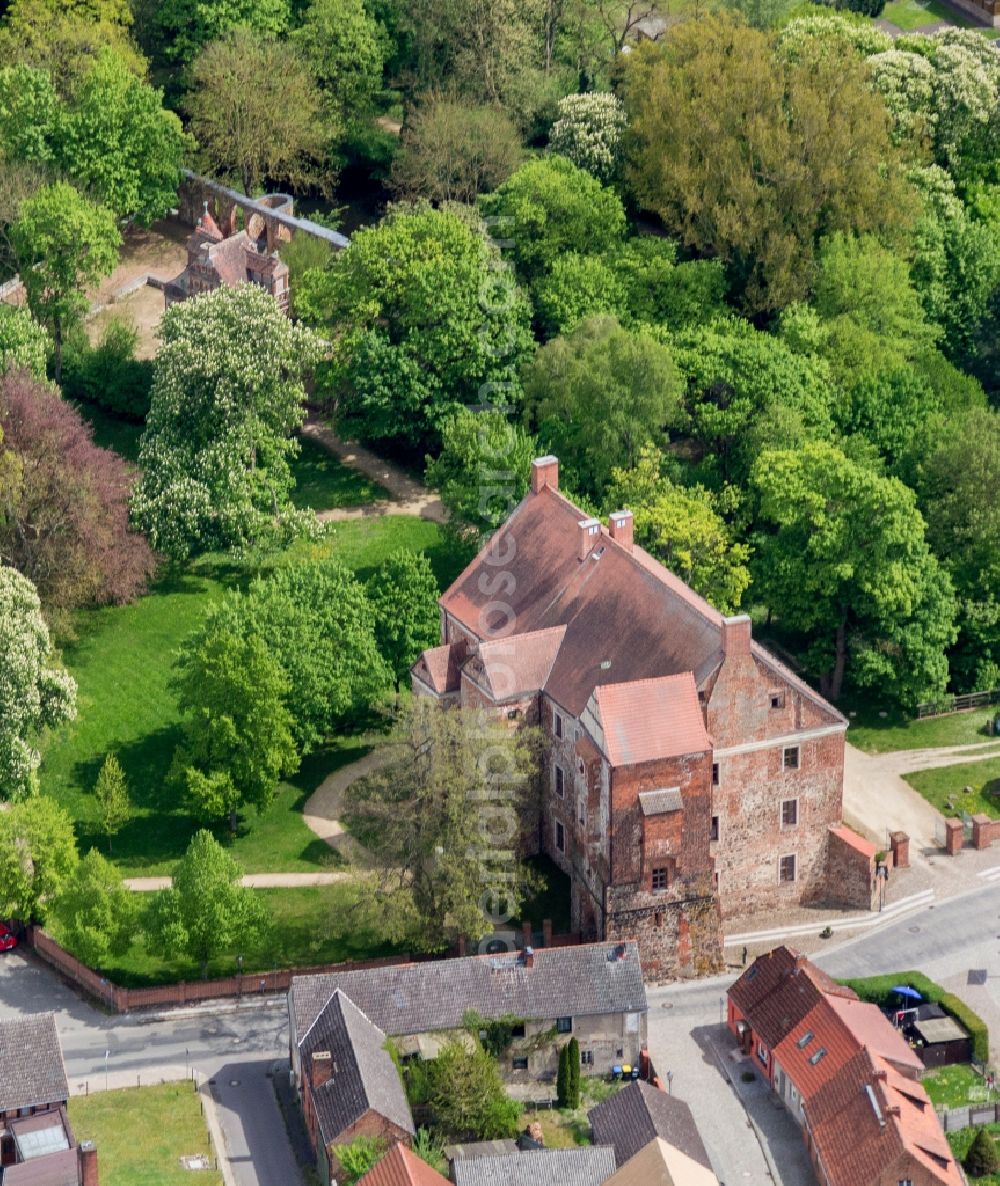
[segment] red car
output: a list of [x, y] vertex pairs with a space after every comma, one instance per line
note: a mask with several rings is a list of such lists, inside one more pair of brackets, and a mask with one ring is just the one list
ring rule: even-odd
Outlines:
[[12, 930], [5, 924], [0, 921], [0, 952], [10, 951], [18, 946], [18, 941]]

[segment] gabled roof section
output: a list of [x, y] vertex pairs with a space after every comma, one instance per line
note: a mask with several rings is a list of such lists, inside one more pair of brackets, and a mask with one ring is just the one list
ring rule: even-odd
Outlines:
[[827, 998], [830, 1007], [849, 1031], [858, 1045], [865, 1046], [874, 1054], [883, 1058], [898, 1069], [904, 1068], [921, 1075], [925, 1069], [923, 1063], [897, 1029], [890, 1024], [877, 1006], [850, 998], [832, 997]]
[[331, 1079], [312, 1093], [324, 1144], [329, 1145], [371, 1109], [403, 1130], [412, 1134], [415, 1130], [403, 1087], [394, 1063], [385, 1047], [385, 1035], [341, 990], [334, 990], [302, 1044], [303, 1055], [309, 1056], [318, 1051], [329, 1051], [332, 1067]]
[[412, 668], [413, 674], [436, 693], [441, 695], [457, 691], [460, 683], [460, 665], [457, 645], [441, 645], [424, 651]]
[[397, 1142], [389, 1150], [377, 1163], [374, 1167], [359, 1179], [357, 1186], [447, 1186], [449, 1181], [404, 1145]]
[[646, 1011], [648, 1007], [636, 943], [603, 943], [536, 949], [530, 969], [518, 953], [455, 958], [293, 978], [290, 992], [295, 1041], [301, 1044], [310, 1027], [339, 987], [378, 1028], [393, 1036], [461, 1028], [465, 1013], [472, 1008], [489, 1020], [511, 1015], [528, 1020], [551, 1020], [563, 1016], [583, 1016]]
[[689, 671], [683, 674], [622, 684], [605, 684], [596, 688], [594, 694], [604, 737], [604, 747], [611, 765], [620, 767], [705, 751], [711, 748], [711, 741], [706, 730], [693, 676]]
[[655, 1138], [616, 1171], [607, 1181], [606, 1186], [719, 1186], [718, 1180], [711, 1169], [694, 1160], [661, 1138]]
[[611, 1147], [595, 1145], [587, 1147], [544, 1149], [454, 1161], [453, 1172], [456, 1186], [601, 1186], [614, 1172], [616, 1167], [614, 1151]]
[[68, 1084], [54, 1014], [44, 1013], [0, 1021], [0, 1112], [63, 1102], [69, 1098]]
[[564, 624], [538, 631], [510, 636], [481, 643], [477, 654], [467, 661], [464, 670], [487, 690], [495, 700], [501, 701], [539, 691], [545, 686], [566, 632]]
[[656, 1139], [660, 1137], [700, 1166], [710, 1169], [710, 1161], [688, 1105], [682, 1101], [643, 1081], [636, 1081], [629, 1084], [587, 1113], [596, 1143], [614, 1146], [618, 1166], [623, 1166]]

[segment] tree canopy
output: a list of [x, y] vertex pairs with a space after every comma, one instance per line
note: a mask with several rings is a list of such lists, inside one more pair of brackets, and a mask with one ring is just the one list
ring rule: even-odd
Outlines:
[[43, 922], [48, 911], [59, 896], [78, 863], [78, 855], [72, 821], [67, 811], [47, 795], [35, 794], [11, 805], [0, 813], [0, 910], [4, 918], [14, 918], [26, 923]]

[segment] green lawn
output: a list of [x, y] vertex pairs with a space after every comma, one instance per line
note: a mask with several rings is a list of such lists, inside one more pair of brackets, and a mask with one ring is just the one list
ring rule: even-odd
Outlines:
[[935, 22], [944, 21], [957, 26], [971, 26], [974, 22], [960, 10], [938, 0], [889, 0], [880, 16], [905, 31], [910, 31]]
[[[961, 813], [970, 815], [985, 814], [1000, 819], [1000, 755], [983, 761], [915, 772], [904, 775], [906, 781], [945, 816], [952, 816]], [[965, 786], [971, 787], [971, 793], [964, 793]]]
[[537, 1123], [542, 1127], [545, 1148], [569, 1148], [591, 1144], [589, 1122], [584, 1108], [573, 1110], [552, 1108], [535, 1111], [526, 1111], [521, 1117], [521, 1126], [522, 1132], [529, 1124]]
[[205, 1154], [215, 1166], [215, 1157], [201, 1110], [201, 1102], [190, 1081], [137, 1089], [119, 1090], [70, 1099], [68, 1111], [74, 1134], [78, 1141], [93, 1140], [97, 1146], [101, 1186], [190, 1186], [193, 1179], [201, 1186], [222, 1186], [222, 1176], [216, 1169], [191, 1172], [179, 1163], [182, 1156]]
[[928, 1072], [923, 1076], [922, 1082], [933, 1104], [949, 1108], [966, 1106], [972, 1100], [986, 1100], [985, 1085], [982, 1076], [967, 1064], [956, 1064], [938, 1068]]
[[869, 753], [981, 743], [994, 739], [985, 729], [999, 709], [994, 706], [920, 720], [907, 720], [895, 714], [882, 719], [874, 712], [861, 712], [853, 719], [847, 735], [848, 742]]
[[304, 437], [300, 442], [301, 450], [292, 467], [296, 484], [292, 497], [294, 504], [301, 508], [308, 507], [318, 511], [342, 507], [356, 506], [388, 497], [388, 492], [377, 483], [343, 464], [313, 440]]
[[[63, 647], [63, 658], [78, 684], [78, 718], [44, 740], [41, 787], [67, 807], [77, 824], [82, 845], [106, 845], [99, 833], [92, 789], [106, 752], [116, 749], [128, 778], [136, 812], [115, 842], [113, 855], [126, 873], [164, 873], [182, 853], [196, 828], [164, 781], [181, 730], [176, 698], [167, 685], [174, 654], [183, 639], [196, 627], [206, 607], [230, 588], [246, 585], [253, 571], [227, 558], [209, 557], [160, 582], [151, 593], [131, 605], [84, 611], [75, 617], [76, 639]], [[300, 805], [329, 771], [361, 754], [356, 738], [347, 738], [305, 761], [299, 774], [281, 787], [275, 802], [262, 818], [248, 812], [233, 850], [250, 871], [297, 871], [320, 868], [331, 860], [325, 845], [317, 845], [301, 820]], [[396, 547], [427, 551], [443, 588], [463, 564], [438, 525], [418, 518], [389, 516], [342, 523], [321, 542], [298, 547], [333, 552], [364, 577]]]

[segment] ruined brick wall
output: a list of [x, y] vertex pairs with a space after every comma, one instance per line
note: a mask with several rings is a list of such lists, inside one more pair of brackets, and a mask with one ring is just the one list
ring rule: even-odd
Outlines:
[[[839, 733], [798, 741], [798, 768], [786, 768], [783, 743], [739, 753], [715, 754], [719, 782], [713, 789], [713, 813], [718, 821], [718, 841], [714, 844], [719, 897], [724, 918], [825, 901], [828, 892], [827, 859], [829, 825], [841, 821], [844, 737]], [[795, 857], [794, 880], [781, 882], [781, 857]], [[794, 823], [786, 822], [783, 805], [795, 802]]]
[[678, 978], [708, 974], [724, 970], [721, 923], [718, 905], [707, 880], [701, 885], [702, 893], [679, 901], [622, 887], [610, 887], [607, 894], [606, 937], [610, 940], [632, 938], [638, 942], [644, 980], [648, 983], [659, 983]]
[[825, 900], [832, 905], [869, 910], [873, 908], [877, 892], [874, 845], [858, 846], [850, 843], [831, 829], [828, 833], [828, 871], [829, 887]]

